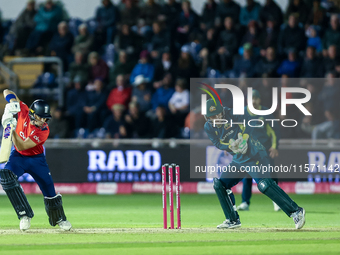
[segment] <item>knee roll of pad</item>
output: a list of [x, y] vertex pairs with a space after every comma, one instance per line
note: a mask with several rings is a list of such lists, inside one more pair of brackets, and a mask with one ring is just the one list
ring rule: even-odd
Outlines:
[[65, 216], [62, 204], [62, 196], [59, 194], [54, 197], [46, 197], [44, 198], [45, 208], [47, 214], [49, 218], [49, 222], [51, 226], [56, 226], [59, 222], [64, 221], [66, 220], [66, 216]]
[[24, 216], [28, 217], [33, 218], [34, 214], [32, 209], [20, 184], [17, 179], [17, 177], [12, 171], [5, 169], [1, 169], [0, 172], [0, 176], [1, 180], [0, 182], [10, 201], [13, 207], [16, 212], [19, 219]]
[[232, 221], [234, 221], [238, 219], [238, 216], [235, 211], [234, 208], [233, 204], [230, 198], [226, 189], [218, 178], [214, 178], [213, 182], [213, 186], [220, 202], [221, 206], [226, 218]]
[[273, 179], [266, 178], [261, 180], [260, 180], [258, 184], [258, 188], [261, 192], [267, 196], [273, 201], [289, 216], [294, 212], [298, 210], [299, 208], [297, 204], [281, 189]]

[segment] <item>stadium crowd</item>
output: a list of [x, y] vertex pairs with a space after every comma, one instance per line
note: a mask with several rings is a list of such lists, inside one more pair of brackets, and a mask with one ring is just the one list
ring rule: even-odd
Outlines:
[[[271, 108], [271, 86], [303, 86], [311, 92], [312, 98], [306, 106], [313, 116], [305, 116], [292, 108], [285, 117], [277, 113], [278, 118], [293, 118], [299, 121], [298, 128], [282, 129], [281, 138], [340, 138], [339, 103], [340, 89], [337, 80], [340, 74], [340, 28], [338, 10], [329, 0], [291, 0], [285, 12], [272, 0], [266, 0], [263, 6], [253, 0], [248, 0], [243, 8], [234, 0], [206, 1], [199, 16], [191, 7], [190, 1], [166, 0], [163, 5], [154, 0], [122, 0], [117, 6], [109, 0], [102, 0], [92, 19], [84, 21], [76, 18], [69, 18], [61, 2], [49, 0], [39, 6], [32, 0], [28, 0], [27, 5], [10, 28], [7, 38], [3, 43], [8, 45], [7, 54], [21, 56], [57, 56], [62, 60], [67, 84], [65, 88], [65, 107], [54, 109], [50, 125], [52, 138], [78, 137], [125, 138], [143, 138], [198, 137], [201, 133], [204, 120], [195, 107], [189, 107], [190, 78], [197, 77], [240, 79], [238, 85], [245, 93], [249, 85], [261, 92], [262, 105]], [[232, 96], [226, 91], [221, 94], [226, 106], [232, 107]], [[42, 79], [38, 79], [36, 86], [47, 86]], [[243, 78], [258, 78], [255, 83]], [[45, 71], [54, 73], [49, 65]], [[286, 78], [301, 78], [294, 80]]]

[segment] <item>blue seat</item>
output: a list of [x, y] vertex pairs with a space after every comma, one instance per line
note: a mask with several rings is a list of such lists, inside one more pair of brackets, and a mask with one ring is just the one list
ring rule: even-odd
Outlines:
[[78, 18], [71, 18], [68, 24], [69, 28], [69, 30], [74, 36], [74, 37], [78, 36], [79, 32], [78, 33], [78, 28], [83, 22], [84, 21]]
[[98, 22], [94, 19], [90, 19], [86, 21], [87, 27], [88, 27], [88, 31], [91, 35], [94, 34], [95, 30], [96, 31], [98, 24]]

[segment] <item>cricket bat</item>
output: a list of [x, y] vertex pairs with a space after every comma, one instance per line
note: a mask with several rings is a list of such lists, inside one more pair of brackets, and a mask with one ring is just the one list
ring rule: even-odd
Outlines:
[[0, 163], [4, 163], [8, 161], [11, 152], [12, 144], [12, 139], [13, 125], [11, 124], [7, 124], [3, 131], [1, 146], [0, 153]]

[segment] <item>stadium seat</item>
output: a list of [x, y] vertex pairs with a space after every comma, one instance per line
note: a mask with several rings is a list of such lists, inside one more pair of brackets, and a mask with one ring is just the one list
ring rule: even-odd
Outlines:
[[19, 88], [27, 89], [31, 88], [34, 84], [38, 77], [43, 71], [44, 66], [42, 65], [44, 64], [19, 64], [13, 65], [13, 71], [18, 75], [19, 81]]
[[97, 28], [98, 24], [96, 20], [94, 19], [90, 19], [86, 21], [88, 31], [92, 36]]

